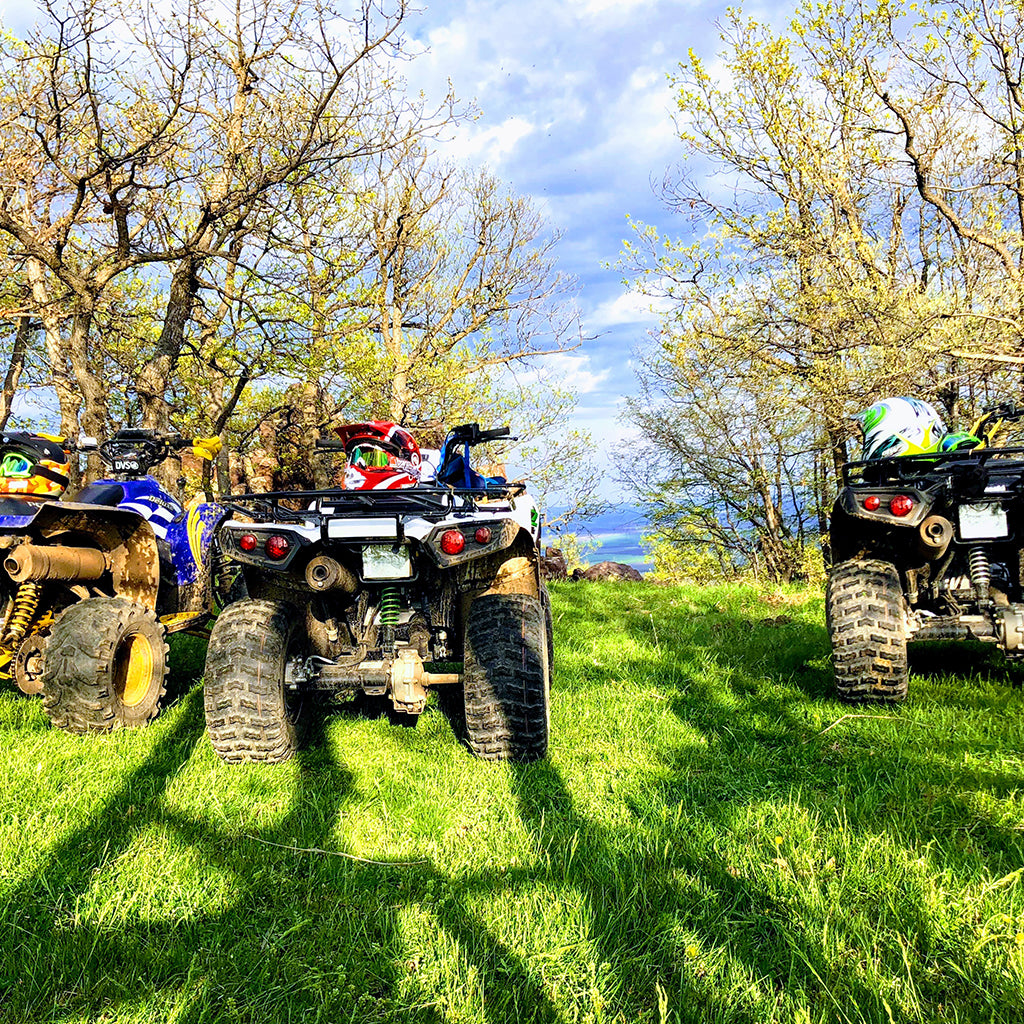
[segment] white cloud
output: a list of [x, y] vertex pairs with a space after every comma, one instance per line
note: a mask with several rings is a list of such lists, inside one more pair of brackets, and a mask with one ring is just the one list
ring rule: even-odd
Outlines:
[[538, 384], [551, 384], [570, 388], [580, 396], [598, 392], [611, 376], [611, 369], [600, 370], [592, 368], [591, 357], [586, 354], [566, 352], [545, 356], [537, 365], [530, 367], [518, 366], [510, 373], [519, 384], [529, 387]]
[[614, 326], [638, 324], [653, 327], [657, 325], [659, 315], [670, 307], [667, 300], [651, 298], [634, 291], [627, 291], [610, 300], [602, 303], [586, 316], [586, 328], [593, 330], [604, 330]]
[[448, 155], [455, 159], [477, 165], [498, 166], [513, 153], [521, 141], [529, 137], [535, 130], [534, 124], [522, 117], [510, 116], [499, 124], [488, 127], [463, 129], [444, 149]]

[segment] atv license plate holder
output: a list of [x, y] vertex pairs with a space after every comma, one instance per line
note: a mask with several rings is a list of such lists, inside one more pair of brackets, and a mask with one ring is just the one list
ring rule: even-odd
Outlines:
[[369, 580], [409, 579], [413, 576], [410, 554], [408, 545], [393, 546], [378, 544], [362, 546], [363, 578]]
[[397, 541], [399, 537], [399, 529], [396, 517], [334, 517], [326, 519], [326, 533], [328, 538], [336, 540], [366, 540], [375, 539]]
[[977, 504], [961, 505], [958, 511], [960, 536], [961, 540], [978, 540], [1002, 538], [1008, 536], [1007, 514], [997, 501]]

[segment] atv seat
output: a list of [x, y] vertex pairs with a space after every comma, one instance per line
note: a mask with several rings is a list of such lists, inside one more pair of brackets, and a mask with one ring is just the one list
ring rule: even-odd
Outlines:
[[77, 503], [83, 503], [104, 506], [118, 506], [124, 497], [124, 489], [117, 483], [92, 483], [87, 485], [74, 497], [73, 501]]

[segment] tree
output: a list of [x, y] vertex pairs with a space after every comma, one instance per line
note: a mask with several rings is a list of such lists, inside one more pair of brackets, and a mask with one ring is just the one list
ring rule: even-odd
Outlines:
[[[8, 39], [0, 56], [6, 107], [0, 200], [0, 228], [27, 257], [37, 306], [52, 313], [47, 327], [58, 390], [65, 365], [71, 369], [76, 393], [62, 398], [62, 429], [72, 435], [78, 428], [77, 394], [81, 394], [83, 427], [98, 434], [106, 428], [107, 403], [101, 357], [93, 333], [94, 320], [111, 283], [122, 275], [166, 274], [165, 309], [136, 384], [143, 424], [162, 428], [168, 420], [167, 395], [207, 266], [266, 250], [276, 216], [303, 180], [333, 174], [341, 163], [363, 158], [425, 128], [432, 116], [392, 92], [382, 62], [394, 54], [396, 33], [405, 12], [401, 0], [390, 13], [366, 7], [353, 18], [320, 0], [292, 4], [260, 0], [223, 23], [201, 2], [190, 0], [155, 19], [153, 10], [94, 0], [70, 11], [49, 0], [44, 5], [51, 31], [22, 44]], [[449, 117], [445, 101], [437, 119]]]
[[437, 162], [417, 139], [375, 158], [358, 211], [365, 217], [365, 226], [356, 230], [370, 242], [362, 296], [377, 352], [364, 385], [380, 396], [390, 419], [426, 427], [457, 419], [459, 406], [481, 408], [480, 374], [576, 347], [582, 340], [574, 297], [575, 283], [556, 272], [554, 253], [559, 235], [550, 232], [528, 198], [516, 195], [488, 172], [460, 171]]
[[[674, 509], [689, 539], [729, 553], [737, 566], [761, 565], [775, 578], [789, 578], [799, 564], [809, 518], [827, 543], [825, 516], [839, 468], [848, 456], [849, 414], [886, 394], [908, 393], [935, 398], [952, 419], [1004, 380], [992, 362], [967, 361], [987, 349], [971, 337], [980, 323], [989, 335], [998, 329], [995, 296], [1005, 294], [999, 278], [1010, 277], [1003, 256], [1007, 191], [999, 195], [979, 145], [968, 168], [934, 186], [934, 196], [908, 148], [927, 126], [933, 132], [918, 164], [937, 174], [939, 152], [953, 140], [968, 107], [951, 101], [926, 39], [905, 44], [900, 4], [858, 5], [801, 4], [788, 34], [777, 33], [733, 10], [722, 29], [721, 80], [693, 53], [677, 73], [679, 132], [690, 161], [679, 175], [665, 179], [664, 199], [703, 236], [694, 241], [663, 239], [655, 228], [640, 224], [622, 260], [637, 287], [666, 306], [659, 346], [647, 354], [642, 373], [654, 410], [633, 404], [633, 419], [642, 427], [659, 418], [672, 426], [650, 436], [665, 456], [666, 474], [644, 483], [639, 494]], [[718, 480], [712, 510], [701, 504], [699, 476]], [[943, 4], [926, 5], [919, 24], [939, 24]], [[968, 33], [945, 37], [948, 48], [972, 44]], [[895, 81], [918, 99], [896, 99]], [[981, 229], [986, 209], [1000, 230]], [[944, 210], [939, 193], [959, 197]], [[973, 175], [985, 186], [964, 190]]]

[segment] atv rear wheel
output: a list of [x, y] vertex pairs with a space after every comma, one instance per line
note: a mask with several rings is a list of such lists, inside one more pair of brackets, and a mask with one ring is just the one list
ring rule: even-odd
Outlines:
[[284, 602], [243, 599], [230, 605], [218, 616], [211, 631], [205, 668], [204, 703], [207, 729], [214, 751], [225, 761], [231, 763], [254, 762], [277, 763], [289, 760], [299, 748], [299, 714], [301, 703], [285, 686], [285, 670], [299, 643], [298, 626], [302, 618], [293, 607]]
[[463, 693], [465, 713], [465, 738], [472, 752], [483, 760], [529, 762], [543, 757], [547, 753], [549, 734], [549, 678], [548, 635], [545, 611], [539, 598], [521, 594], [491, 594], [476, 598], [471, 604], [466, 625]]
[[840, 563], [833, 568], [828, 579], [826, 609], [829, 634], [832, 645], [836, 692], [840, 699], [848, 701], [898, 702], [906, 699], [908, 690], [907, 634], [904, 598], [898, 573], [893, 563], [871, 559], [855, 559]]
[[123, 598], [92, 597], [70, 606], [54, 621], [47, 643], [41, 685], [44, 711], [54, 725], [74, 733], [105, 732], [114, 728], [145, 725], [160, 713], [168, 666], [165, 630], [152, 610]]

